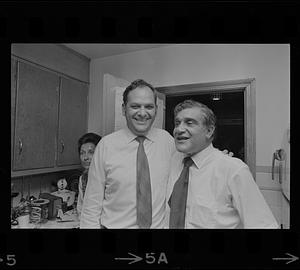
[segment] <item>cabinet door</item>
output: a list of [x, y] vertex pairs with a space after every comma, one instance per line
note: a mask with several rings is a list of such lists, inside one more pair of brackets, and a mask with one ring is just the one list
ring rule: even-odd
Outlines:
[[82, 83], [71, 79], [61, 78], [60, 98], [59, 113], [59, 124], [58, 147], [57, 151], [58, 155], [57, 166], [72, 165], [79, 164], [80, 162], [77, 145], [78, 139], [86, 132], [87, 128], [87, 106], [88, 86]]
[[14, 138], [14, 133], [15, 115], [15, 110], [16, 86], [16, 68], [17, 62], [13, 59], [11, 59], [11, 168], [13, 165], [13, 156]]
[[55, 164], [55, 141], [57, 128], [59, 83], [59, 76], [27, 64], [19, 62], [17, 89], [15, 137], [14, 150], [14, 170], [18, 170], [53, 167]]

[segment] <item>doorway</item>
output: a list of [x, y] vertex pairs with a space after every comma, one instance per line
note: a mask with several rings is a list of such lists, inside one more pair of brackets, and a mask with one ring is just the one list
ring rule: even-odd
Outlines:
[[165, 105], [166, 108], [165, 113], [165, 128], [172, 136], [174, 127], [174, 109], [177, 104], [187, 99], [191, 99], [207, 105], [215, 114], [217, 119], [216, 134], [213, 144], [218, 149], [222, 150], [226, 149], [234, 153], [234, 156], [244, 161], [245, 161], [244, 148], [244, 96], [243, 91], [224, 92], [218, 91], [219, 92], [199, 93], [201, 94], [166, 96]]
[[[255, 120], [256, 116], [255, 83], [255, 78], [246, 79], [214, 82], [191, 84], [170, 86], [156, 87], [156, 89], [164, 101], [164, 123], [163, 127], [171, 134], [173, 133], [174, 123], [173, 108], [180, 102], [189, 98], [204, 103], [213, 110], [217, 117], [217, 136], [214, 145], [221, 150], [227, 149], [233, 152], [235, 157], [242, 159], [249, 167], [255, 180], [256, 174], [256, 127]], [[213, 100], [214, 95], [219, 96], [219, 100]]]

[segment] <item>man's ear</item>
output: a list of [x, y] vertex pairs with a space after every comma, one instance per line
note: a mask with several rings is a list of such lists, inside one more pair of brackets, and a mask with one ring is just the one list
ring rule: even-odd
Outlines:
[[206, 135], [207, 139], [211, 139], [211, 137], [212, 137], [215, 130], [215, 127], [213, 126], [209, 126], [211, 127], [207, 127], [207, 134]]
[[123, 102], [122, 107], [122, 115], [125, 116], [126, 110], [125, 106], [126, 108], [126, 106]]

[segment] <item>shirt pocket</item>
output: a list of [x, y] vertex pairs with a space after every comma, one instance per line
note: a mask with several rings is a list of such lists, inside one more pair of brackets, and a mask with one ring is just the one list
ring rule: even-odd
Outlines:
[[216, 207], [215, 203], [212, 203], [199, 199], [189, 207], [190, 208], [189, 213], [189, 217], [190, 223], [193, 228], [203, 228], [201, 229], [215, 228], [216, 226]]

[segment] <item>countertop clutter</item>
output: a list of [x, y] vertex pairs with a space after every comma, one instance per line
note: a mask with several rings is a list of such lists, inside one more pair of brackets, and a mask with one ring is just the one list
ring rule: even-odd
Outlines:
[[35, 223], [31, 222], [30, 221], [30, 215], [24, 215], [17, 218], [18, 224], [16, 225], [12, 225], [11, 228], [14, 229], [68, 229], [79, 228], [79, 221], [77, 213], [75, 209], [73, 209], [59, 215], [60, 216], [55, 219], [51, 220], [46, 219], [42, 222]]
[[[69, 194], [74, 195], [75, 192], [65, 190], [58, 194], [58, 196], [48, 193], [40, 193], [39, 197], [38, 199], [32, 196], [25, 199], [23, 197], [16, 207], [12, 207], [11, 212], [11, 228], [17, 228], [24, 229], [22, 228], [45, 229], [52, 228], [56, 229], [73, 228], [79, 228], [79, 220], [78, 215], [76, 209], [76, 203], [73, 198], [73, 197], [69, 206], [70, 198]], [[61, 195], [68, 195], [67, 197]]]

